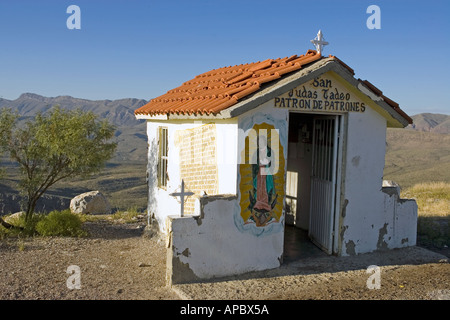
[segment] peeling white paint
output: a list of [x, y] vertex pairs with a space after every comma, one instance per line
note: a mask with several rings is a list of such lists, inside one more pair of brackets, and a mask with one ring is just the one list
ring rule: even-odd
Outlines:
[[[279, 267], [280, 263], [279, 258], [283, 251], [283, 243], [284, 233], [282, 232], [263, 237], [256, 237], [249, 233], [241, 233], [234, 225], [233, 212], [237, 204], [237, 198], [232, 196], [218, 198], [210, 197], [204, 197], [201, 201], [203, 209], [200, 226], [196, 221], [197, 217], [169, 217], [172, 233], [172, 243], [171, 248], [173, 257], [181, 262], [184, 266], [189, 265], [190, 269], [197, 278], [206, 279], [226, 276]], [[167, 268], [174, 273], [180, 271]], [[167, 262], [171, 264], [172, 260]]]

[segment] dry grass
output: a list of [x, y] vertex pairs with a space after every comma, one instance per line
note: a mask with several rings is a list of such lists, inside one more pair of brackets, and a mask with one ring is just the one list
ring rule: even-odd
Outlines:
[[450, 183], [442, 182], [429, 182], [416, 184], [414, 186], [407, 189], [402, 192], [402, 198], [411, 198], [415, 199], [418, 205], [419, 217], [433, 217], [450, 218]]
[[127, 210], [123, 210], [110, 214], [102, 214], [98, 215], [82, 214], [79, 215], [83, 222], [93, 222], [105, 220], [112, 222], [125, 223], [133, 223], [140, 219], [145, 219], [146, 213], [136, 207], [132, 207]]
[[418, 207], [418, 223], [417, 227], [418, 239], [418, 244], [430, 247], [445, 248], [450, 246], [450, 183], [442, 182], [429, 182], [427, 183], [419, 183], [405, 190], [402, 194], [402, 198], [412, 198], [416, 200]]

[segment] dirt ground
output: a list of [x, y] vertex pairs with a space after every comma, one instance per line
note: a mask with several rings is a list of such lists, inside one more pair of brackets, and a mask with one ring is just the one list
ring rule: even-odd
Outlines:
[[[308, 299], [347, 300], [392, 299], [413, 300], [420, 299], [431, 300], [450, 299], [450, 264], [444, 255], [419, 247], [414, 247], [349, 257], [326, 256], [308, 261], [295, 261], [276, 269], [200, 283], [177, 285], [171, 288], [166, 286], [165, 275], [166, 252], [164, 239], [156, 237], [150, 238], [142, 236], [145, 223], [120, 224], [103, 221], [86, 223], [90, 236], [85, 238], [32, 238], [22, 239], [12, 238], [0, 240], [0, 300], [152, 300], [171, 300], [176, 299], [205, 300], [209, 299], [226, 300], [301, 300]], [[367, 269], [371, 264], [381, 268], [368, 273]], [[379, 282], [379, 289], [368, 287], [374, 287]]]

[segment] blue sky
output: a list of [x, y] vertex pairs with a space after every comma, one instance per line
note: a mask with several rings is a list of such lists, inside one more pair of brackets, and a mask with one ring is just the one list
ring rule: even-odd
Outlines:
[[[70, 95], [79, 98], [98, 99], [140, 98], [148, 100], [160, 95], [203, 72], [220, 67], [305, 53], [314, 46], [310, 43], [320, 28], [329, 44], [322, 54], [337, 56], [355, 70], [355, 77], [369, 80], [411, 115], [423, 112], [450, 113], [449, 92], [450, 60], [446, 57], [450, 51], [450, 0], [411, 1], [393, 0], [388, 1], [342, 0], [303, 1], [297, 0], [201, 0], [197, 1], [89, 0], [58, 0], [50, 1], [0, 0], [0, 98], [17, 99], [21, 93], [30, 92], [46, 96]], [[68, 5], [78, 5], [81, 11], [81, 30], [69, 30], [65, 24], [70, 15], [66, 12]], [[366, 22], [370, 15], [366, 11], [369, 5], [378, 5], [381, 11], [381, 29], [368, 30]]]

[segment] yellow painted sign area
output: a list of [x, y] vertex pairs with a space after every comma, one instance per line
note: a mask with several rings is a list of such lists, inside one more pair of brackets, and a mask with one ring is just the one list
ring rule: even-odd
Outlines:
[[319, 112], [330, 112], [334, 113], [338, 112], [342, 113], [351, 112], [365, 112], [367, 105], [360, 100], [356, 98], [354, 94], [348, 91], [341, 83], [325, 74], [314, 79], [309, 82], [299, 86], [282, 95], [274, 99], [274, 107], [292, 110]]

